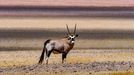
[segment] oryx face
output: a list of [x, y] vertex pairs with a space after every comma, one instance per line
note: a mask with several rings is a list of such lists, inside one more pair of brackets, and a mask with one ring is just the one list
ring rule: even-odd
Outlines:
[[69, 42], [72, 44], [75, 42], [75, 38], [78, 37], [78, 34], [74, 35], [69, 35], [68, 38]]
[[67, 27], [68, 35], [67, 39], [68, 38], [69, 43], [74, 44], [76, 36], [77, 38], [78, 36], [78, 34], [76, 34], [76, 23], [75, 26], [73, 34], [71, 34], [69, 30], [68, 25], [66, 25]]

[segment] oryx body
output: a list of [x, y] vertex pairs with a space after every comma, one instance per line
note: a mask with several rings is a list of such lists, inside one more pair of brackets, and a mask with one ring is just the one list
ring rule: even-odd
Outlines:
[[76, 24], [75, 26], [74, 33], [72, 35], [69, 30], [68, 25], [67, 26], [68, 34], [65, 38], [57, 40], [53, 40], [49, 39], [46, 41], [45, 41], [43, 50], [40, 58], [39, 63], [40, 64], [43, 62], [44, 58], [44, 52], [46, 56], [45, 55], [46, 63], [47, 65], [48, 63], [48, 59], [53, 51], [54, 54], [58, 54], [61, 53], [62, 55], [62, 63], [64, 63], [64, 59], [65, 59], [69, 51], [73, 48], [75, 40], [75, 39], [78, 35], [75, 33], [76, 31]]

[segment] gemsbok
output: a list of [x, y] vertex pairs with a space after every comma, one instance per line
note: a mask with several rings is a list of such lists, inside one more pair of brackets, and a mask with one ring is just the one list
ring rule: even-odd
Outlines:
[[57, 40], [53, 40], [49, 39], [45, 41], [43, 50], [41, 56], [40, 55], [40, 59], [38, 63], [38, 64], [42, 64], [42, 63], [44, 59], [44, 54], [45, 52], [45, 56], [46, 64], [48, 64], [48, 60], [52, 52], [55, 54], [60, 54], [61, 52], [62, 56], [62, 63], [64, 63], [66, 57], [69, 52], [73, 47], [74, 46], [75, 38], [78, 37], [78, 34], [76, 34], [76, 23], [75, 25], [74, 32], [72, 33], [70, 33], [70, 31], [68, 27], [68, 25], [66, 25], [67, 29], [68, 32], [66, 37], [62, 39]]

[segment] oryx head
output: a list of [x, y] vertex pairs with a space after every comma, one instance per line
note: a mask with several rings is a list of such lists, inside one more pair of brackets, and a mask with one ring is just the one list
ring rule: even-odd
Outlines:
[[75, 38], [78, 37], [78, 34], [76, 34], [76, 25], [75, 23], [74, 32], [72, 33], [70, 33], [70, 31], [67, 24], [66, 23], [67, 31], [68, 31], [67, 36], [69, 43], [73, 44], [75, 42]]

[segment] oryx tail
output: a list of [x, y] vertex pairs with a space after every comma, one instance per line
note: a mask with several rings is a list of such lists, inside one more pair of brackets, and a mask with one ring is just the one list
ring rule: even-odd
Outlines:
[[46, 50], [47, 53], [46, 48], [46, 44], [50, 42], [50, 39], [49, 39], [44, 43], [44, 47], [42, 53], [40, 57], [40, 59], [38, 63], [39, 64], [41, 64], [42, 63], [44, 59], [44, 54]]

